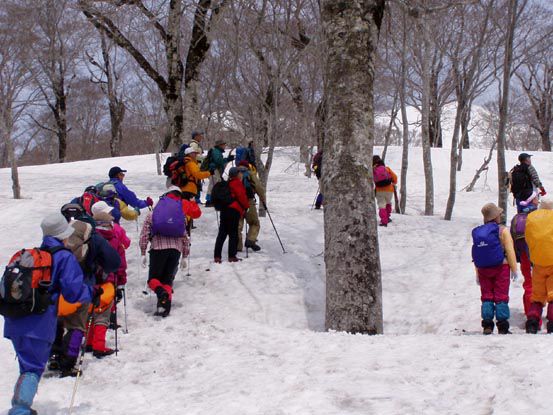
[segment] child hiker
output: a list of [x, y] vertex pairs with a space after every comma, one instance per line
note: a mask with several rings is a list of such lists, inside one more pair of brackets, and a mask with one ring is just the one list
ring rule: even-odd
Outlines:
[[514, 282], [518, 279], [518, 273], [513, 241], [508, 228], [501, 224], [501, 217], [503, 210], [492, 203], [487, 203], [481, 210], [483, 217], [484, 224], [473, 229], [472, 234], [473, 241], [472, 256], [476, 268], [477, 282], [480, 286], [482, 303], [481, 310], [483, 334], [488, 335], [494, 332], [494, 314], [499, 334], [510, 334], [509, 325], [510, 310], [508, 305], [509, 297], [509, 275]]

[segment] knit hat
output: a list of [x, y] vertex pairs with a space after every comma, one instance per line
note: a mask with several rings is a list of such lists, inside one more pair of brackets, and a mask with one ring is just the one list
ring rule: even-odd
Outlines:
[[484, 222], [487, 223], [493, 221], [499, 217], [503, 212], [503, 209], [500, 208], [493, 203], [487, 203], [482, 207], [481, 212], [483, 216]]
[[236, 167], [232, 167], [231, 169], [230, 167], [228, 174], [229, 178], [232, 178], [237, 176], [239, 172], [238, 168]]
[[196, 153], [197, 155], [198, 151], [197, 151], [193, 148], [192, 147], [188, 147], [183, 154], [188, 155], [192, 153]]
[[547, 196], [541, 199], [539, 207], [541, 208], [539, 209], [553, 210], [553, 200], [551, 197]]
[[100, 201], [93, 204], [91, 208], [91, 211], [94, 219], [98, 221], [112, 221], [113, 217], [110, 212], [114, 209], [110, 206], [104, 201]]
[[127, 171], [128, 170], [124, 170], [117, 166], [115, 166], [110, 169], [108, 174], [109, 178], [114, 178], [120, 173], [126, 173]]
[[70, 237], [74, 231], [72, 227], [69, 226], [64, 216], [59, 212], [48, 215], [44, 218], [41, 223], [41, 228], [44, 236], [51, 236], [60, 240], [64, 240]]
[[226, 141], [224, 140], [218, 139], [220, 140], [215, 141], [215, 145], [214, 143], [215, 146], [225, 145], [226, 143]]

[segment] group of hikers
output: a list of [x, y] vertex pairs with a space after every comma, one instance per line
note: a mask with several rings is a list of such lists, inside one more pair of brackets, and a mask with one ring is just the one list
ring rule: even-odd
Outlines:
[[510, 334], [509, 327], [509, 293], [510, 281], [518, 281], [518, 262], [523, 276], [523, 304], [526, 320], [525, 328], [527, 333], [537, 334], [541, 329], [543, 308], [547, 303], [547, 333], [553, 333], [553, 199], [548, 197], [536, 171], [531, 162], [531, 155], [522, 152], [518, 157], [519, 163], [509, 173], [510, 188], [518, 211], [512, 219], [510, 229], [504, 225], [505, 221], [503, 210], [493, 203], [488, 203], [481, 209], [484, 224], [473, 229], [472, 234], [473, 243], [472, 256], [476, 271], [476, 281], [481, 291], [481, 313], [483, 334], [487, 335], [492, 334], [496, 325], [499, 334]]
[[[147, 285], [157, 298], [156, 316], [166, 317], [170, 314], [173, 292], [173, 282], [179, 266], [185, 267], [190, 250], [190, 238], [194, 220], [201, 216], [200, 199], [202, 180], [209, 179], [205, 206], [219, 210], [219, 227], [214, 249], [214, 263], [221, 263], [223, 244], [228, 236], [228, 262], [238, 262], [237, 252], [245, 248], [258, 252], [261, 248], [257, 243], [260, 226], [256, 205], [256, 194], [266, 209], [265, 190], [257, 175], [253, 146], [236, 148], [235, 155], [223, 156], [227, 145], [220, 139], [203, 158], [202, 133], [194, 131], [191, 143], [182, 145], [178, 153], [167, 159], [164, 168], [166, 190], [155, 204], [152, 198], [139, 199], [123, 182], [127, 171], [115, 165], [108, 171], [109, 181], [86, 187], [83, 194], [63, 205], [59, 211], [48, 214], [41, 222], [43, 238], [39, 248], [23, 249], [14, 254], [4, 272], [0, 289], [0, 313], [5, 319], [4, 336], [12, 341], [19, 363], [20, 375], [15, 386], [9, 415], [25, 415], [37, 413], [31, 407], [41, 377], [46, 369], [63, 377], [80, 375], [84, 353], [89, 352], [98, 359], [117, 353], [117, 330], [120, 326], [117, 316], [118, 303], [123, 300], [126, 321], [126, 294], [127, 270], [126, 251], [132, 243], [120, 223], [121, 218], [132, 221], [137, 219], [143, 209], [148, 209], [139, 237], [139, 248], [143, 267], [149, 267]], [[107, 329], [115, 330], [115, 349], [106, 346]], [[244, 221], [248, 226], [244, 243], [242, 236]]]

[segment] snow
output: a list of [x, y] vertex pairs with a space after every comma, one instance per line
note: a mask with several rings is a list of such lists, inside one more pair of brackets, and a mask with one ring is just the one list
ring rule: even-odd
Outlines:
[[[289, 168], [300, 157], [296, 148], [279, 148], [270, 174], [268, 205], [287, 252], [283, 254], [268, 218], [261, 218], [260, 251], [239, 263], [211, 264], [216, 228], [215, 211], [206, 208], [194, 231], [189, 276], [181, 269], [175, 281], [174, 309], [166, 320], [152, 317], [155, 298], [143, 294], [147, 272], [139, 267], [136, 224], [123, 223], [134, 242], [128, 252], [129, 272], [128, 302], [129, 334], [119, 332], [120, 356], [97, 360], [86, 354], [84, 373], [77, 395], [75, 414], [145, 414], [156, 413], [197, 414], [480, 414], [551, 413], [550, 368], [553, 358], [548, 335], [525, 335], [520, 282], [511, 288], [512, 336], [481, 336], [479, 292], [470, 260], [470, 229], [480, 223], [480, 208], [485, 202], [496, 201], [496, 165], [493, 159], [487, 182], [482, 177], [473, 193], [458, 192], [453, 222], [442, 221], [448, 193], [449, 150], [433, 149], [436, 217], [424, 217], [424, 180], [421, 149], [410, 148], [407, 216], [394, 215], [391, 226], [379, 229], [383, 276], [385, 336], [366, 336], [324, 332], [324, 276], [322, 211], [310, 210], [317, 188], [316, 178], [304, 178], [301, 167]], [[14, 250], [39, 244], [41, 218], [82, 192], [86, 186], [106, 179], [106, 171], [115, 164], [128, 170], [126, 183], [142, 197], [162, 194], [164, 179], [156, 175], [154, 155], [21, 168], [24, 200], [11, 200], [8, 169], [0, 170], [0, 231], [0, 263], [5, 264]], [[67, 413], [74, 379], [44, 378], [33, 406], [42, 415]], [[4, 338], [0, 342], [0, 414], [6, 415], [18, 370], [11, 343]], [[458, 188], [466, 186], [488, 152], [484, 150], [466, 150]], [[547, 189], [553, 175], [547, 168], [552, 160], [550, 153], [535, 153], [534, 162]], [[401, 148], [391, 147], [387, 164], [399, 173]], [[516, 153], [508, 153], [507, 165], [516, 164]], [[112, 334], [107, 343], [113, 345]]]

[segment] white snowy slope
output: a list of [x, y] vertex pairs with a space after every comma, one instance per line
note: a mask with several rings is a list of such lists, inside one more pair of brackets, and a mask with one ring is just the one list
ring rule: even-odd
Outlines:
[[[190, 276], [181, 271], [176, 278], [172, 315], [162, 321], [152, 316], [155, 299], [142, 293], [147, 273], [139, 267], [136, 224], [124, 223], [133, 243], [128, 252], [129, 272], [129, 334], [120, 334], [120, 356], [97, 360], [87, 354], [83, 377], [77, 395], [75, 414], [223, 414], [227, 415], [336, 414], [552, 414], [553, 398], [550, 392], [553, 357], [552, 336], [524, 334], [520, 283], [511, 288], [512, 336], [481, 336], [480, 301], [470, 257], [470, 229], [480, 223], [480, 206], [495, 199], [496, 166], [492, 163], [487, 183], [482, 179], [473, 193], [458, 192], [453, 222], [442, 221], [448, 192], [449, 150], [433, 150], [436, 217], [424, 217], [424, 180], [420, 149], [412, 147], [408, 180], [408, 215], [395, 217], [387, 229], [379, 229], [383, 274], [385, 335], [375, 337], [324, 332], [323, 212], [309, 210], [317, 190], [317, 180], [302, 176], [297, 148], [278, 148], [269, 183], [268, 204], [287, 252], [283, 255], [268, 218], [262, 218], [261, 251], [236, 264], [211, 264], [216, 228], [215, 210], [205, 209], [193, 236]], [[115, 164], [128, 170], [126, 183], [142, 197], [162, 194], [164, 180], [156, 175], [154, 155], [21, 168], [24, 200], [11, 200], [9, 170], [0, 170], [0, 264], [4, 265], [14, 251], [40, 243], [40, 218], [82, 192], [85, 186], [105, 180], [108, 169]], [[43, 378], [34, 406], [41, 415], [67, 413], [74, 379]], [[6, 414], [18, 371], [10, 341], [0, 339], [0, 414]], [[467, 150], [458, 188], [467, 185], [488, 151]], [[543, 153], [533, 159], [546, 187], [553, 190], [552, 155]], [[400, 148], [390, 148], [388, 163], [399, 174]], [[516, 163], [516, 153], [509, 153], [508, 165]]]

